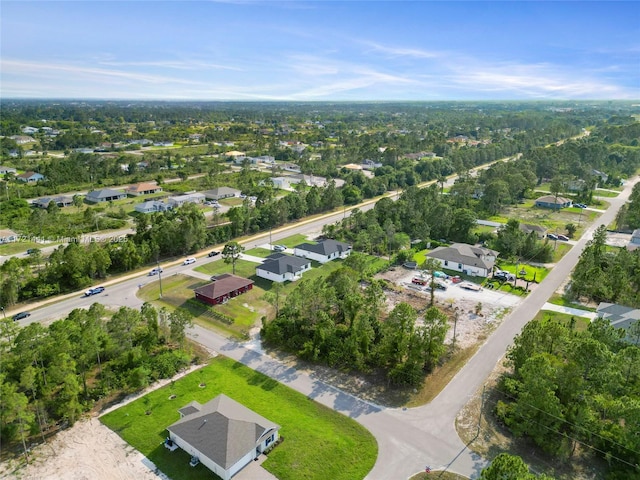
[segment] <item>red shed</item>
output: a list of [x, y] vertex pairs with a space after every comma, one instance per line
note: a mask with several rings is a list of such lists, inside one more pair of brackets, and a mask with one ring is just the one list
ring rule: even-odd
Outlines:
[[195, 289], [195, 298], [212, 305], [220, 304], [225, 302], [229, 299], [235, 297], [253, 288], [254, 281], [250, 280], [230, 274], [223, 274], [216, 277], [211, 283]]

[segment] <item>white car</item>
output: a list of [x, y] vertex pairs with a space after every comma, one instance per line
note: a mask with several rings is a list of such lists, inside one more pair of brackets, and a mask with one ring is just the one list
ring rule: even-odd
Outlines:
[[282, 245], [273, 245], [273, 250], [277, 252], [284, 252], [287, 248], [286, 246]]
[[152, 269], [149, 273], [149, 276], [153, 276], [163, 272], [163, 269], [160, 267]]
[[196, 262], [196, 258], [192, 257], [188, 257], [190, 258], [185, 259], [183, 263], [183, 265], [188, 265], [192, 264]]

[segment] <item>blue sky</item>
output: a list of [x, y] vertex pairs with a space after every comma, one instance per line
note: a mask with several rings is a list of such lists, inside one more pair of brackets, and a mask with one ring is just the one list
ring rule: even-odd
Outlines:
[[640, 99], [640, 2], [535, 2], [321, 1], [317, 2], [253, 0], [199, 1], [97, 1], [43, 2], [2, 0], [0, 15], [0, 97], [5, 98], [91, 98], [110, 99], [355, 101], [359, 100]]

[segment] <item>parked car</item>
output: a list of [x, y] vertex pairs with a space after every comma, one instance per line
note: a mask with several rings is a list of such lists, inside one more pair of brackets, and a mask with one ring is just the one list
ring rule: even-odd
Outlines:
[[558, 236], [554, 234], [547, 234], [547, 238], [551, 240], [558, 240]]
[[216, 251], [211, 251], [210, 253], [209, 251], [208, 257], [212, 257], [216, 256], [220, 254], [220, 252]]
[[493, 278], [495, 279], [505, 281], [514, 281], [515, 279], [515, 275], [507, 271], [499, 270], [495, 272], [494, 271]]
[[149, 272], [149, 276], [153, 276], [163, 272], [163, 269], [160, 267], [158, 267], [153, 269]]
[[569, 241], [569, 238], [567, 236], [563, 235], [559, 235], [561, 234], [557, 235], [557, 239], [561, 241]]
[[95, 295], [101, 293], [105, 290], [105, 287], [101, 286], [99, 286], [97, 287], [91, 288], [86, 291], [85, 290], [84, 296], [90, 296]]
[[572, 205], [576, 207], [578, 208], [582, 208], [581, 209], [587, 208], [587, 205], [583, 203], [576, 203]]
[[196, 258], [192, 257], [188, 257], [190, 258], [185, 259], [183, 263], [183, 265], [187, 265], [194, 264], [196, 262]]
[[26, 312], [21, 312], [16, 314], [12, 317], [14, 321], [16, 321], [27, 318], [28, 317], [31, 315], [30, 312], [28, 312], [24, 311]]
[[412, 280], [413, 285], [414, 284], [421, 285], [427, 285], [428, 281], [426, 278], [416, 277], [415, 276]]
[[282, 245], [273, 245], [273, 250], [277, 252], [284, 252], [287, 248], [286, 246]]

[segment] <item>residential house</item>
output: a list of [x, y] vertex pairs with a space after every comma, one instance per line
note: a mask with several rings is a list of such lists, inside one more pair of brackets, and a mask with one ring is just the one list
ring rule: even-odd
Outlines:
[[18, 239], [19, 237], [20, 236], [13, 231], [8, 229], [3, 229], [1, 230], [0, 231], [0, 244], [16, 242]]
[[152, 201], [148, 201], [141, 203], [137, 204], [134, 208], [135, 211], [141, 213], [150, 213], [167, 211], [171, 208], [168, 204], [160, 201], [154, 200], [150, 200]]
[[124, 190], [129, 195], [134, 196], [138, 196], [152, 194], [157, 193], [162, 191], [162, 187], [156, 184], [143, 182], [135, 185], [131, 185]]
[[427, 257], [434, 258], [440, 261], [443, 268], [460, 272], [470, 275], [487, 277], [492, 271], [499, 252], [487, 248], [474, 246], [461, 243], [457, 243], [447, 247], [438, 247], [427, 254]]
[[327, 181], [325, 177], [310, 175], [298, 174], [287, 177], [289, 184], [298, 184], [304, 182], [306, 185], [311, 186], [324, 187], [327, 185]]
[[297, 280], [302, 277], [303, 273], [311, 268], [311, 261], [306, 259], [281, 253], [274, 253], [266, 258], [260, 266], [256, 267], [256, 275], [262, 278], [278, 282], [293, 281]]
[[178, 410], [181, 418], [167, 428], [170, 440], [205, 466], [223, 480], [228, 480], [278, 440], [280, 426], [270, 421], [223, 394], [222, 393], [203, 405], [194, 400]]
[[167, 202], [171, 208], [175, 208], [185, 204], [190, 203], [199, 204], [204, 203], [205, 199], [205, 195], [201, 193], [189, 193], [191, 194], [186, 194], [167, 198]]
[[274, 187], [274, 188], [287, 190], [291, 189], [291, 186], [289, 181], [290, 177], [287, 177], [281, 176], [279, 177], [271, 177], [270, 179]]
[[285, 163], [287, 164], [281, 165], [281, 167], [283, 170], [292, 172], [297, 173], [301, 173], [301, 169], [298, 165], [290, 163]]
[[45, 180], [45, 178], [42, 174], [35, 172], [30, 171], [17, 175], [15, 178], [19, 180], [28, 183], [36, 183], [36, 182]]
[[0, 174], [4, 174], [11, 173], [16, 174], [17, 172], [17, 170], [15, 168], [3, 166], [0, 166]]
[[211, 283], [195, 289], [195, 298], [206, 303], [213, 305], [221, 304], [252, 289], [255, 282], [244, 278], [230, 274], [223, 274], [217, 276]]
[[246, 156], [245, 152], [237, 151], [230, 151], [223, 154], [228, 157], [235, 157], [233, 158], [240, 157], [244, 157]]
[[22, 145], [34, 142], [37, 142], [34, 138], [30, 136], [15, 135], [9, 137], [10, 139], [15, 141], [17, 145]]
[[520, 223], [519, 226], [520, 230], [527, 234], [527, 235], [531, 233], [535, 233], [538, 238], [541, 239], [545, 238], [547, 232], [547, 228], [542, 226], [529, 224]]
[[305, 258], [317, 261], [323, 264], [338, 258], [345, 259], [351, 252], [351, 247], [347, 243], [341, 242], [331, 239], [325, 239], [316, 244], [304, 243], [294, 247], [294, 255]]
[[207, 199], [216, 200], [233, 197], [239, 197], [242, 191], [229, 187], [224, 187], [218, 187], [204, 192], [204, 194]]
[[594, 168], [591, 172], [591, 175], [594, 176], [599, 177], [600, 182], [606, 183], [608, 180], [608, 174], [605, 173], [595, 169]]
[[625, 306], [616, 304], [601, 302], [598, 306], [596, 312], [599, 317], [609, 320], [611, 325], [617, 328], [624, 329], [627, 333], [625, 339], [630, 342], [638, 344], [639, 338], [631, 338], [629, 331], [632, 325], [640, 320], [640, 309]]
[[535, 205], [543, 208], [560, 209], [572, 206], [572, 200], [563, 197], [551, 195], [540, 196], [535, 202]]
[[33, 201], [32, 204], [40, 208], [47, 208], [51, 202], [55, 203], [59, 207], [65, 207], [73, 205], [73, 196], [60, 195], [62, 196], [46, 197], [41, 198]]
[[40, 130], [38, 128], [29, 126], [27, 126], [21, 129], [21, 131], [26, 135], [31, 135], [36, 133]]
[[344, 165], [341, 167], [350, 170], [363, 170], [363, 166], [357, 164], [351, 163]]
[[380, 162], [376, 162], [372, 160], [368, 159], [366, 159], [362, 161], [362, 165], [363, 169], [368, 170], [374, 170], [374, 169], [382, 167], [382, 163]]
[[122, 191], [110, 189], [105, 189], [95, 190], [88, 193], [85, 198], [87, 202], [95, 203], [99, 203], [119, 200], [127, 198], [127, 194]]

